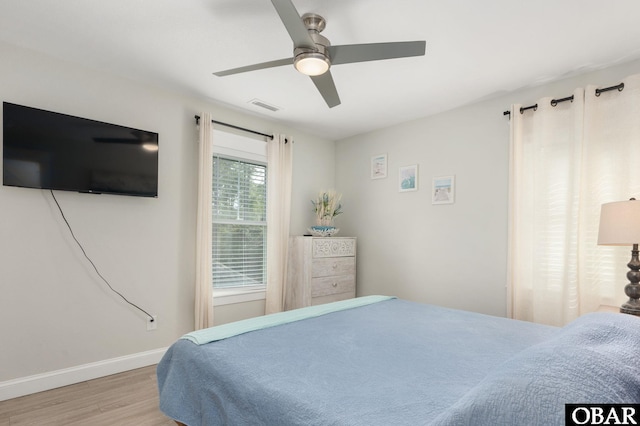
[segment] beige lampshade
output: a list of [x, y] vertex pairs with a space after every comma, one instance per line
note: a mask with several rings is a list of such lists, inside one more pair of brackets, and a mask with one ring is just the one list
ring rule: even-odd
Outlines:
[[623, 201], [607, 203], [602, 205], [601, 210], [598, 240], [598, 245], [631, 245], [640, 243], [640, 201], [636, 200]]

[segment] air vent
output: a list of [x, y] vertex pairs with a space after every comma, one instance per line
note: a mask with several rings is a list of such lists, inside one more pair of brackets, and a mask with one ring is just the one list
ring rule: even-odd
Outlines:
[[249, 102], [249, 103], [262, 108], [269, 110], [273, 112], [280, 110], [280, 108], [269, 104], [265, 102], [258, 99], [254, 99], [250, 101]]

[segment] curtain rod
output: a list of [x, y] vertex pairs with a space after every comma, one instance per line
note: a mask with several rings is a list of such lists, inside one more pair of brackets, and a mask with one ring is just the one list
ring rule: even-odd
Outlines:
[[[273, 135], [270, 135], [249, 129], [230, 124], [214, 120], [211, 120], [212, 123], [232, 128], [243, 131], [262, 136], [272, 139], [274, 138]], [[200, 116], [196, 115], [194, 115], [197, 124], [199, 124]]]
[[[599, 97], [601, 93], [613, 90], [623, 91], [624, 87], [624, 83], [620, 83], [620, 84], [609, 87], [602, 89], [595, 89], [595, 96]], [[573, 102], [574, 96], [572, 95], [567, 97], [559, 99], [552, 99], [550, 102], [551, 106], [555, 107], [559, 103], [567, 101]], [[521, 115], [524, 111], [531, 109], [537, 110], [538, 104], [537, 104], [526, 107], [521, 107], [520, 111]], [[506, 116], [506, 115], [510, 116], [511, 112], [507, 110], [502, 113]]]

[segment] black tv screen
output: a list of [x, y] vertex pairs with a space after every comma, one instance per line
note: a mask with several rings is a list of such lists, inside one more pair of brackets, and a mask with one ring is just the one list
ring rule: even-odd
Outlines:
[[3, 102], [3, 185], [7, 186], [140, 196], [157, 198], [158, 190], [158, 133], [151, 132], [24, 106]]

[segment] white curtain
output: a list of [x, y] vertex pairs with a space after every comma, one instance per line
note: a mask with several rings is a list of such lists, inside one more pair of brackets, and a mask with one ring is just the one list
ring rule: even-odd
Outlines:
[[292, 178], [292, 140], [282, 135], [274, 135], [273, 139], [267, 145], [267, 282], [265, 314], [283, 311], [286, 280], [290, 218]]
[[212, 267], [212, 163], [213, 159], [212, 144], [213, 130], [211, 113], [201, 113], [199, 122], [198, 183], [197, 217], [196, 222], [196, 272], [195, 295], [195, 330], [201, 329], [213, 326]]
[[551, 98], [539, 99], [537, 109], [520, 112], [521, 105], [513, 105], [511, 112], [510, 214], [509, 235], [509, 313], [512, 318], [554, 325], [563, 325], [581, 315], [596, 310], [600, 304], [619, 305], [626, 300], [623, 289], [626, 284], [626, 264], [630, 259], [630, 248], [596, 246], [601, 204], [640, 196], [640, 114], [640, 75], [624, 79], [624, 91], [614, 90], [595, 95], [596, 85], [573, 91], [574, 100], [551, 105]]

